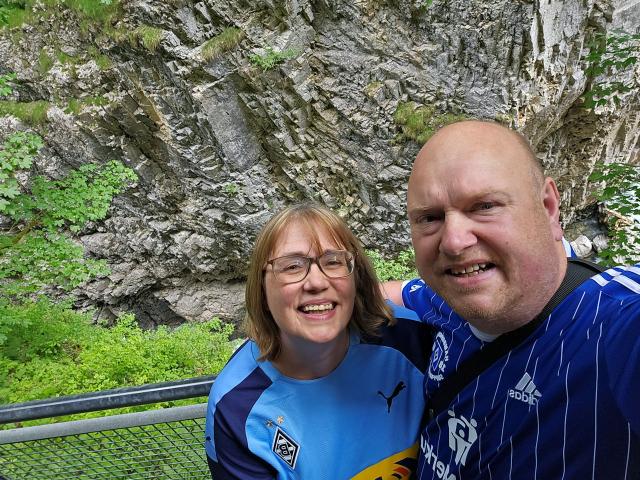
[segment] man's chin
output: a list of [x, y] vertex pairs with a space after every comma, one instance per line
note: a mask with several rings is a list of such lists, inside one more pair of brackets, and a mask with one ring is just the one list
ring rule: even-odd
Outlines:
[[445, 295], [441, 295], [449, 306], [460, 316], [465, 320], [475, 325], [479, 323], [495, 322], [495, 319], [503, 314], [503, 309], [498, 307], [495, 301], [495, 297], [487, 298], [480, 297], [477, 292], [462, 294], [448, 291]]

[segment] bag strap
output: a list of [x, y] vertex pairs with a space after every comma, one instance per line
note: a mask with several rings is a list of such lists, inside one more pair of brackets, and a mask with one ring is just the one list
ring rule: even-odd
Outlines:
[[461, 363], [457, 370], [441, 382], [440, 386], [427, 401], [428, 407], [423, 423], [423, 428], [428, 421], [434, 418], [449, 405], [454, 398], [462, 389], [491, 365], [529, 337], [550, 314], [560, 302], [579, 285], [595, 274], [602, 272], [604, 268], [592, 262], [583, 259], [569, 258], [566, 273], [560, 286], [538, 316], [534, 320], [515, 330], [502, 335], [471, 356]]

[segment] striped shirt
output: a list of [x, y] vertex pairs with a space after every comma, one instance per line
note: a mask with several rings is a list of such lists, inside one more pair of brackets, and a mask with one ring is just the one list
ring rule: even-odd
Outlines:
[[[531, 336], [462, 389], [450, 405], [426, 426], [420, 438], [419, 479], [519, 479], [640, 479], [640, 266], [610, 269], [588, 280], [572, 291]], [[426, 398], [438, 388], [440, 381], [452, 373], [460, 363], [485, 344], [455, 312], [421, 280], [412, 280], [403, 287], [403, 302], [437, 330], [425, 385]]]

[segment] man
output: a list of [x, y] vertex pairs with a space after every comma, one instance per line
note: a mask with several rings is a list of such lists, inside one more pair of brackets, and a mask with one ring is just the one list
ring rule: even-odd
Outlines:
[[[584, 479], [640, 479], [640, 267], [610, 269], [577, 286], [536, 329], [459, 390], [447, 407], [428, 420], [421, 436], [418, 479]], [[418, 270], [423, 280], [387, 283], [384, 287], [390, 299], [413, 310], [438, 331], [424, 387], [429, 400], [440, 386], [465, 360], [502, 335], [531, 324], [553, 296], [565, 277], [567, 262], [559, 219], [559, 194], [553, 179], [545, 177], [526, 140], [516, 133], [491, 122], [465, 121], [443, 128], [427, 142], [416, 159], [408, 186], [408, 214]]]

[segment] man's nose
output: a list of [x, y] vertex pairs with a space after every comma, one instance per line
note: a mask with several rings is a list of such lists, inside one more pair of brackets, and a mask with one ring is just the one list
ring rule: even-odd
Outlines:
[[463, 215], [457, 214], [452, 215], [445, 215], [439, 247], [440, 252], [450, 256], [458, 256], [467, 248], [477, 243], [477, 238], [473, 230], [473, 222]]

